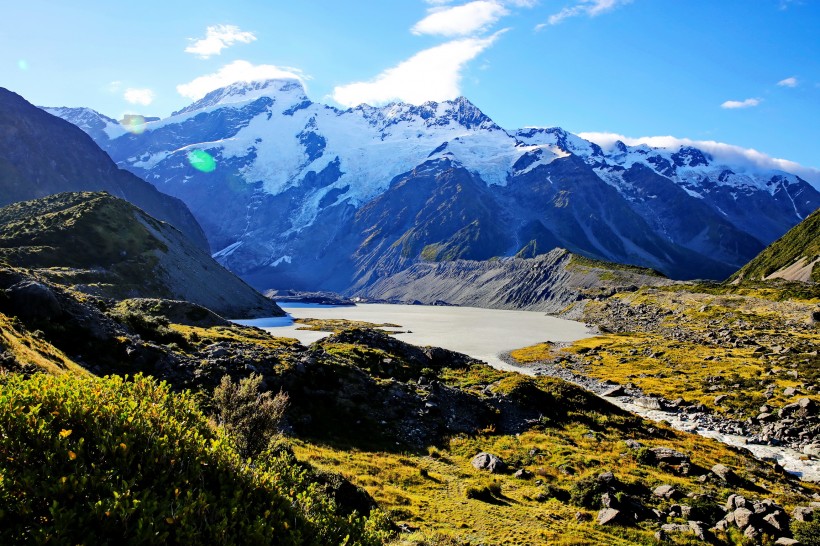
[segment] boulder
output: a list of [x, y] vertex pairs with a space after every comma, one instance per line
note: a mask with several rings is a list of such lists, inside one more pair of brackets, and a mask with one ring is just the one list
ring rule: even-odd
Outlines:
[[722, 464], [718, 463], [711, 468], [711, 472], [717, 476], [720, 479], [726, 482], [732, 482], [736, 481], [737, 477], [735, 473], [729, 468]]
[[798, 546], [802, 543], [792, 538], [785, 537], [781, 537], [776, 540], [774, 544], [777, 546]]
[[814, 520], [814, 514], [815, 508], [806, 506], [797, 506], [792, 513], [792, 518], [797, 521], [810, 522]]
[[663, 498], [670, 499], [678, 495], [678, 491], [671, 485], [666, 484], [656, 487], [653, 491], [653, 495]]
[[503, 460], [495, 455], [485, 452], [480, 452], [470, 461], [473, 467], [479, 470], [485, 470], [494, 473], [503, 473], [506, 469], [506, 465]]
[[618, 523], [622, 516], [620, 511], [616, 509], [612, 508], [605, 508], [600, 510], [597, 517], [597, 523], [602, 526], [605, 525], [614, 524]]
[[658, 463], [664, 463], [672, 465], [678, 465], [689, 461], [690, 459], [689, 455], [683, 453], [666, 447], [657, 447], [650, 450], [653, 454], [655, 459]]
[[702, 541], [706, 541], [706, 531], [704, 526], [702, 522], [696, 521], [688, 521], [688, 525], [690, 529], [697, 539]]
[[747, 508], [737, 508], [734, 512], [734, 521], [738, 528], [744, 529], [751, 525], [755, 513]]

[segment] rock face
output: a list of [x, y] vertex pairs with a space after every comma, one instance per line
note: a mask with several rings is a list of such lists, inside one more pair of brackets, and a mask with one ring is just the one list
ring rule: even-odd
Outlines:
[[[365, 105], [343, 111], [310, 101], [297, 81], [275, 80], [228, 86], [163, 120], [147, 123], [139, 136], [108, 126], [104, 116], [85, 110], [49, 109], [86, 129], [118, 164], [186, 202], [205, 229], [220, 261], [259, 288], [327, 289], [350, 294], [417, 264], [462, 259], [481, 261], [500, 256], [535, 257], [559, 246], [584, 256], [652, 268], [674, 278], [724, 278], [820, 205], [820, 192], [798, 177], [780, 171], [754, 171], [723, 163], [696, 148], [654, 149], [617, 143], [607, 150], [559, 128], [504, 130], [466, 99], [419, 105], [393, 104], [378, 109]], [[190, 164], [188, 153], [192, 148], [207, 153], [216, 161], [212, 172], [201, 172]]]
[[[203, 306], [227, 318], [247, 318], [284, 315], [281, 309], [224, 268], [172, 226], [158, 221], [131, 204], [105, 193], [66, 193], [10, 205], [0, 209], [0, 260], [19, 267], [37, 268], [55, 281], [88, 293], [120, 299], [139, 297], [184, 300]], [[14, 288], [10, 295], [14, 300], [37, 299], [40, 313], [54, 313], [46, 291], [36, 283]]]
[[205, 251], [209, 249], [204, 233], [185, 204], [178, 199], [157, 191], [155, 187], [127, 171], [119, 169], [105, 152], [85, 133], [73, 125], [32, 105], [16, 94], [0, 87], [0, 173], [0, 206], [43, 197], [60, 192], [81, 191], [104, 191], [130, 202], [154, 217], [171, 224], [191, 240], [195, 246]]

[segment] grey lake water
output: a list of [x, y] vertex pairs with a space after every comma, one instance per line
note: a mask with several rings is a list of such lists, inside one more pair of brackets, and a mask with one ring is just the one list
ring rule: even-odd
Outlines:
[[[419, 346], [436, 346], [467, 354], [499, 369], [532, 375], [532, 370], [507, 364], [499, 356], [512, 350], [543, 342], [571, 342], [593, 336], [593, 331], [584, 323], [552, 317], [540, 312], [485, 309], [464, 307], [381, 304], [359, 304], [355, 306], [328, 306], [308, 304], [281, 304], [290, 316], [236, 321], [238, 323], [263, 328], [274, 336], [295, 338], [307, 345], [331, 334], [327, 332], [299, 330], [300, 325], [292, 321], [297, 318], [344, 319], [375, 323], [392, 323], [400, 327], [384, 329], [394, 331], [397, 339]], [[799, 453], [787, 448], [746, 444], [745, 437], [725, 435], [709, 429], [696, 428], [682, 416], [671, 412], [651, 410], [614, 398], [605, 398], [610, 402], [622, 408], [652, 420], [669, 422], [675, 428], [695, 433], [747, 449], [756, 456], [774, 458], [789, 472], [806, 481], [820, 481], [820, 461], [804, 459]]]

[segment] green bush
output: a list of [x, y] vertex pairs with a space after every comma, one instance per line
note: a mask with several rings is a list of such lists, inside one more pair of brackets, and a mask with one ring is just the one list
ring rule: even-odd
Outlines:
[[269, 392], [260, 392], [262, 377], [257, 374], [254, 374], [235, 383], [227, 375], [223, 377], [219, 386], [214, 390], [213, 401], [218, 420], [235, 439], [240, 455], [245, 458], [254, 457], [267, 447], [272, 437], [277, 433], [288, 404], [289, 399], [286, 393], [281, 392], [274, 396]]
[[11, 375], [0, 384], [0, 544], [124, 544], [337, 544], [349, 536], [348, 544], [378, 544], [382, 521], [336, 515], [333, 503], [315, 492], [301, 468], [283, 459], [254, 467], [245, 465], [224, 433], [211, 425], [196, 405], [190, 393], [172, 394], [167, 384], [139, 376], [133, 379], [80, 377], [67, 374], [60, 377], [36, 375], [28, 379]]
[[791, 524], [791, 528], [794, 538], [800, 542], [804, 546], [820, 546], [820, 519], [815, 516], [814, 521], [804, 522], [793, 520]]
[[570, 490], [570, 501], [573, 505], [590, 509], [596, 509], [600, 507], [601, 495], [608, 490], [608, 486], [593, 476], [575, 481]]

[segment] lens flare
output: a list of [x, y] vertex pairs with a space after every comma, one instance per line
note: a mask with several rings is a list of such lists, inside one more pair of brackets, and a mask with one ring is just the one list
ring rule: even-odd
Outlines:
[[216, 168], [216, 161], [211, 155], [203, 150], [193, 150], [188, 153], [187, 158], [192, 167], [202, 172], [208, 173], [214, 171]]
[[140, 115], [126, 114], [120, 122], [121, 125], [129, 132], [136, 135], [142, 134], [146, 128], [146, 121], [144, 117]]
[[24, 71], [28, 70], [29, 66], [27, 61], [23, 59], [19, 59], [17, 64], [18, 64], [19, 69]]

